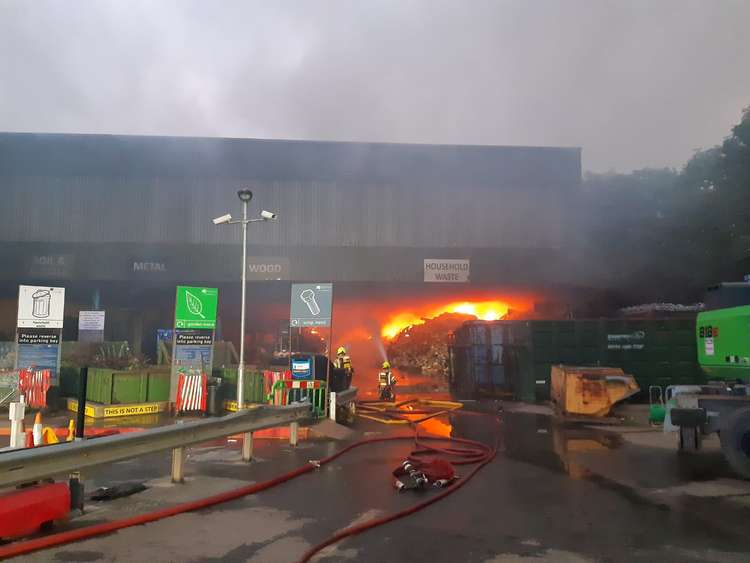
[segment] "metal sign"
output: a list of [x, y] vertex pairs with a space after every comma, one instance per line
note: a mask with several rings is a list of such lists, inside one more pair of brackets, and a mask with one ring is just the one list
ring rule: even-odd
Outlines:
[[216, 325], [216, 317], [218, 297], [218, 289], [198, 287], [178, 286], [177, 290], [175, 310], [175, 328], [190, 329], [214, 329]]
[[292, 284], [290, 315], [290, 327], [329, 327], [331, 323], [333, 288], [333, 283], [309, 283], [307, 284]]
[[470, 279], [470, 260], [466, 259], [424, 259], [424, 282], [463, 283], [467, 283]]
[[105, 311], [79, 311], [79, 320], [78, 327], [79, 331], [103, 331], [105, 324]]
[[17, 328], [63, 328], [64, 315], [65, 289], [45, 286], [33, 286], [19, 285]]

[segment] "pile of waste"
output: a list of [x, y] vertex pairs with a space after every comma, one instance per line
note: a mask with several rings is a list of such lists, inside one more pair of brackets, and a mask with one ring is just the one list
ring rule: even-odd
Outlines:
[[448, 341], [449, 335], [466, 321], [477, 320], [475, 316], [456, 313], [445, 313], [432, 319], [425, 319], [423, 324], [408, 327], [404, 329], [389, 342], [387, 349], [388, 358], [393, 366], [413, 373], [417, 373], [440, 378], [448, 378]]
[[703, 311], [705, 308], [705, 303], [697, 303], [688, 305], [668, 303], [648, 303], [624, 308], [620, 309], [620, 313], [627, 316], [642, 315], [677, 313], [690, 313]]

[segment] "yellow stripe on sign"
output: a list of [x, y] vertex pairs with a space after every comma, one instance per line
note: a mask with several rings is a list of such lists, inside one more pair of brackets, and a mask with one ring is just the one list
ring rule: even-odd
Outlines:
[[[237, 402], [232, 400], [224, 400], [224, 409], [231, 412], [237, 412]], [[249, 403], [245, 402], [245, 408], [246, 410], [258, 408], [263, 405], [256, 403]]]
[[105, 418], [109, 417], [130, 416], [134, 415], [151, 414], [162, 412], [165, 410], [165, 403], [146, 403], [142, 404], [133, 404], [103, 407], [103, 415]]
[[[127, 416], [134, 416], [148, 414], [154, 414], [164, 412], [168, 409], [169, 402], [152, 402], [150, 403], [116, 405], [86, 404], [85, 409], [85, 415], [92, 418], [109, 418]], [[67, 404], [68, 410], [75, 412], [78, 410], [78, 401], [75, 399], [68, 399]]]
[[[68, 410], [74, 412], [78, 412], [78, 401], [75, 399], [68, 399], [67, 404]], [[89, 405], [86, 405], [84, 411], [85, 416], [92, 417], [90, 418], [95, 418], [96, 414], [95, 408]]]

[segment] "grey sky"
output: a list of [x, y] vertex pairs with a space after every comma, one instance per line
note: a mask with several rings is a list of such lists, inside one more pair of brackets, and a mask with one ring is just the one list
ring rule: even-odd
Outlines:
[[274, 2], [226, 1], [85, 1], [0, 0], [0, 130], [252, 137], [401, 142], [583, 146], [584, 168], [596, 171], [683, 164], [695, 148], [718, 144], [750, 102], [750, 39], [746, 34], [750, 13], [750, 0], [556, 0], [456, 1], [360, 0]]

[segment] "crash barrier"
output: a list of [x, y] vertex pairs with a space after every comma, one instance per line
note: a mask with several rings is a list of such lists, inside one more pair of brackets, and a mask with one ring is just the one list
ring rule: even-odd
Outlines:
[[17, 401], [19, 397], [19, 376], [17, 370], [0, 370], [0, 406]]
[[329, 418], [335, 422], [339, 421], [344, 422], [352, 422], [356, 413], [357, 387], [351, 387], [343, 391], [337, 392], [329, 391]]
[[92, 466], [120, 461], [166, 450], [172, 450], [172, 480], [179, 483], [184, 479], [185, 447], [236, 434], [244, 434], [243, 459], [249, 460], [251, 456], [245, 454], [248, 449], [251, 454], [252, 433], [259, 430], [290, 424], [290, 434], [296, 435], [299, 421], [310, 418], [310, 405], [303, 404], [280, 407], [261, 406], [220, 417], [179, 423], [136, 432], [99, 437], [93, 440], [74, 441], [47, 447], [17, 450], [0, 454], [0, 488], [38, 480], [82, 470]]
[[[499, 431], [493, 446], [470, 440], [451, 437], [418, 436], [416, 429], [413, 436], [394, 436], [370, 438], [353, 443], [327, 457], [317, 460], [311, 460], [296, 469], [262, 482], [247, 485], [199, 499], [111, 521], [103, 522], [54, 534], [0, 546], [0, 559], [15, 557], [36, 551], [112, 533], [118, 530], [149, 523], [180, 514], [203, 509], [263, 491], [315, 471], [340, 457], [355, 448], [386, 442], [405, 441], [414, 442], [415, 448], [409, 456], [409, 461], [420, 455], [434, 456], [439, 455], [446, 458], [444, 465], [474, 465], [463, 472], [462, 478], [448, 483], [439, 493], [427, 495], [426, 499], [416, 504], [409, 503], [403, 510], [347, 527], [310, 549], [301, 556], [300, 563], [307, 563], [321, 550], [343, 539], [410, 515], [431, 505], [458, 490], [472, 479], [477, 472], [495, 458], [499, 443]], [[446, 442], [450, 444], [449, 448], [429, 446], [426, 441]]]
[[204, 373], [198, 374], [191, 374], [179, 373], [178, 384], [176, 398], [176, 408], [177, 412], [205, 412], [206, 408], [207, 388], [207, 377]]
[[47, 369], [43, 370], [23, 369], [19, 371], [19, 393], [25, 395], [25, 403], [32, 408], [41, 409], [47, 407], [47, 393], [51, 385], [51, 372]]
[[268, 397], [269, 404], [278, 405], [288, 405], [297, 402], [310, 402], [313, 416], [317, 417], [321, 417], [325, 416], [326, 406], [326, 382], [321, 380], [300, 381], [290, 380], [280, 380], [274, 384]]

